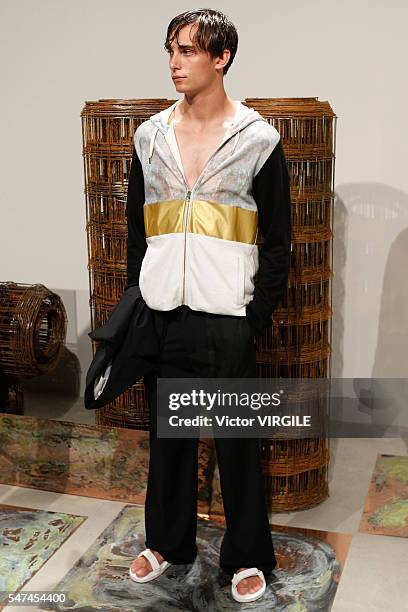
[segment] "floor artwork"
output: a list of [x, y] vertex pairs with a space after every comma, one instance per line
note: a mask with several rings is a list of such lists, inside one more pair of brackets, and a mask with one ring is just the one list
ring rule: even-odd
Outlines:
[[[32, 417], [0, 414], [0, 482], [6, 484], [123, 502], [144, 505], [149, 461], [149, 431], [88, 425]], [[202, 439], [199, 445], [198, 494], [198, 512], [208, 516], [211, 498], [211, 485], [214, 466], [213, 449], [210, 440]]]
[[[87, 517], [38, 509], [32, 509], [0, 504], [0, 591], [16, 592], [22, 588], [75, 531], [86, 519]], [[4, 600], [0, 604], [0, 610], [4, 605]]]
[[157, 580], [143, 584], [133, 582], [127, 573], [130, 563], [144, 547], [144, 507], [127, 505], [123, 509], [59, 583], [55, 586], [55, 590], [67, 591], [69, 596], [65, 603], [51, 603], [43, 604], [42, 610], [62, 610], [77, 609], [89, 612], [104, 610], [125, 612], [134, 611], [156, 611], [167, 612], [176, 610], [191, 611], [264, 610], [272, 608], [276, 611], [293, 610], [316, 612], [330, 611], [351, 540], [351, 535], [285, 527], [272, 527], [273, 537], [278, 564], [267, 583], [267, 591], [261, 600], [242, 605], [232, 599], [230, 579], [218, 566], [220, 548], [224, 530], [220, 525], [199, 519], [197, 531], [197, 544], [199, 552], [194, 564], [171, 566]]
[[379, 454], [374, 469], [365, 503], [359, 530], [374, 535], [387, 535], [403, 537], [408, 537], [408, 456], [402, 456]]

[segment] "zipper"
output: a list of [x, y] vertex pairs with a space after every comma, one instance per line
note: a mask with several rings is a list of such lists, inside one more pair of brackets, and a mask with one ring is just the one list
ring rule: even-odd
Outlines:
[[187, 204], [185, 216], [184, 237], [184, 247], [183, 270], [183, 285], [182, 304], [184, 304], [185, 294], [185, 279], [186, 257], [186, 237], [189, 220], [190, 204], [191, 192], [192, 191], [188, 190], [185, 200], [185, 204]]
[[[184, 238], [183, 274], [183, 283], [182, 304], [184, 304], [185, 294], [185, 285], [186, 251], [186, 236], [190, 213], [191, 195], [196, 188], [210, 162], [225, 143], [235, 136], [237, 132], [224, 139], [213, 153], [208, 159], [201, 173], [190, 190], [186, 182], [184, 175], [184, 167], [182, 172], [177, 162], [177, 160], [169, 144], [167, 142], [170, 152], [174, 159], [182, 177], [185, 186], [187, 191], [184, 202], [187, 204], [185, 217]], [[181, 154], [180, 159], [181, 161]]]

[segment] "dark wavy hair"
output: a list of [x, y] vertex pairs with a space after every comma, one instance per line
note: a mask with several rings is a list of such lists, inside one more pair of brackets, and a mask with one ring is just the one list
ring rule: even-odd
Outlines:
[[186, 25], [198, 22], [198, 27], [192, 41], [200, 50], [208, 52], [211, 57], [220, 57], [225, 49], [230, 50], [230, 57], [228, 62], [223, 69], [223, 74], [225, 75], [232, 63], [236, 53], [238, 44], [238, 35], [235, 27], [226, 15], [216, 10], [203, 8], [184, 12], [174, 17], [168, 25], [166, 39], [164, 47], [169, 53], [171, 50], [171, 44], [175, 37], [178, 44], [178, 34], [181, 28]]

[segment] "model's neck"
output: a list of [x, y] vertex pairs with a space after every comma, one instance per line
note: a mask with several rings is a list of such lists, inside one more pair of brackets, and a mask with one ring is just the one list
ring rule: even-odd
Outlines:
[[212, 123], [218, 119], [222, 120], [225, 116], [234, 112], [235, 104], [233, 100], [228, 96], [223, 88], [210, 92], [201, 92], [192, 96], [187, 93], [178, 105], [178, 111], [183, 118], [189, 122], [203, 124]]

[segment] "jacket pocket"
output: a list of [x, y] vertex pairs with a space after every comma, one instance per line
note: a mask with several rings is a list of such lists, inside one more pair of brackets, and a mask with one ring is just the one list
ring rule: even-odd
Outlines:
[[168, 310], [177, 307], [180, 303], [182, 288], [183, 248], [183, 244], [180, 238], [177, 234], [170, 234], [161, 237], [148, 245], [140, 270], [139, 285], [143, 299], [150, 308], [160, 310]]
[[245, 305], [245, 281], [246, 277], [245, 272], [245, 260], [242, 256], [238, 255], [237, 262], [237, 281], [236, 285], [237, 289], [237, 305]]
[[230, 241], [224, 241], [198, 234], [188, 234], [186, 268], [186, 295], [188, 305], [194, 309], [217, 314], [227, 314], [234, 315], [242, 312], [243, 272], [238, 259], [242, 256]]

